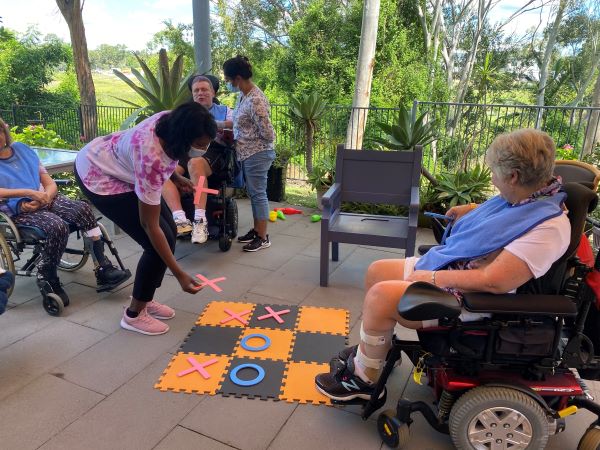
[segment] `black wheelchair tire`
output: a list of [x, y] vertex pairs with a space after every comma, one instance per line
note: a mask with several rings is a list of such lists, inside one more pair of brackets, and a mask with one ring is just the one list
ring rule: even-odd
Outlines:
[[232, 243], [232, 238], [227, 235], [226, 235], [219, 237], [219, 249], [224, 252], [226, 252], [230, 250]]
[[[11, 272], [16, 275], [15, 269], [14, 262], [11, 250], [4, 236], [0, 234], [0, 267], [5, 270]], [[13, 283], [7, 292], [7, 296], [10, 297], [14, 289], [14, 281]]]
[[52, 316], [59, 316], [62, 314], [65, 305], [59, 295], [52, 293], [47, 294], [43, 295], [43, 306], [47, 313]]
[[408, 424], [401, 422], [396, 416], [395, 410], [386, 410], [379, 415], [377, 421], [377, 427], [380, 437], [389, 448], [398, 449], [404, 448], [407, 444], [410, 438], [410, 432]]
[[226, 227], [226, 231], [229, 235], [231, 239], [237, 237], [238, 231], [238, 209], [236, 200], [233, 198], [228, 198], [226, 205], [226, 216], [227, 222]]

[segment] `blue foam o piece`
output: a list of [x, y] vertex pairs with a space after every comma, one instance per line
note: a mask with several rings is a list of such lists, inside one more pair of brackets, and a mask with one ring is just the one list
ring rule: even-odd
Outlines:
[[[237, 385], [242, 386], [251, 386], [255, 385], [259, 383], [263, 380], [265, 376], [265, 372], [263, 368], [258, 365], [254, 364], [241, 364], [232, 370], [229, 376], [232, 382]], [[241, 380], [237, 375], [238, 371], [245, 368], [251, 368], [257, 371], [257, 375], [254, 379], [248, 380]]]
[[[246, 336], [241, 340], [241, 344], [242, 348], [246, 350], [255, 352], [264, 350], [271, 345], [271, 341], [269, 337], [263, 334], [256, 333], [254, 334], [250, 334]], [[262, 346], [258, 347], [253, 347], [249, 346], [247, 342], [252, 338], [261, 338], [266, 342]]]

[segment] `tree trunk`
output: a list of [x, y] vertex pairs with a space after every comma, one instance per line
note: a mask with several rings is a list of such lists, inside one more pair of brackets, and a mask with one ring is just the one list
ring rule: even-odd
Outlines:
[[380, 0], [364, 0], [361, 36], [356, 75], [355, 90], [352, 106], [351, 116], [347, 127], [346, 148], [355, 149], [361, 149], [370, 99], [370, 94], [377, 36], [378, 24], [380, 5]]
[[[583, 151], [583, 156], [591, 154], [594, 146], [600, 142], [600, 109], [591, 111], [586, 129], [585, 141]], [[592, 102], [591, 107], [600, 108], [600, 72], [599, 72], [595, 85], [592, 97]]]
[[69, 28], [72, 48], [81, 104], [81, 111], [83, 134], [83, 140], [87, 142], [91, 140], [97, 136], [97, 114], [95, 89], [91, 73], [85, 30], [82, 17], [82, 10], [83, 6], [79, 0], [55, 0]]
[[[549, 30], [543, 57], [540, 69], [540, 77], [537, 95], [537, 106], [545, 106], [545, 94], [548, 78], [548, 70], [556, 41], [559, 29], [568, 1], [569, 0], [560, 0], [554, 22]], [[536, 123], [536, 129], [541, 125], [542, 109], [539, 108]]]

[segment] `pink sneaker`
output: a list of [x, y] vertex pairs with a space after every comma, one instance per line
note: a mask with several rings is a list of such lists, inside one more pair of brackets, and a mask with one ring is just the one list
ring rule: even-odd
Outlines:
[[163, 320], [167, 320], [172, 318], [176, 315], [174, 309], [166, 305], [159, 303], [154, 300], [147, 303], [146, 310], [148, 314], [157, 319]]
[[126, 315], [126, 309], [124, 312], [120, 324], [122, 328], [148, 335], [158, 335], [163, 334], [169, 331], [169, 326], [149, 315], [146, 308], [139, 313], [139, 315], [135, 318], [131, 318]]

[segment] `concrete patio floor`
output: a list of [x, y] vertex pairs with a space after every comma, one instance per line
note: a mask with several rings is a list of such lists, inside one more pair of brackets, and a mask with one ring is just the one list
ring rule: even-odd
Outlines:
[[[76, 273], [60, 273], [72, 301], [61, 317], [51, 317], [42, 309], [40, 296], [33, 278], [19, 278], [7, 312], [0, 317], [0, 449], [162, 449], [330, 449], [384, 449], [376, 431], [376, 413], [366, 422], [361, 420], [358, 407], [343, 408], [157, 391], [153, 387], [206, 304], [213, 300], [243, 301], [345, 308], [350, 311], [350, 343], [356, 343], [363, 295], [362, 286], [364, 274], [369, 264], [377, 259], [403, 256], [403, 251], [340, 244], [340, 261], [330, 265], [330, 287], [319, 287], [319, 224], [312, 224], [307, 216], [289, 216], [287, 220], [270, 224], [271, 248], [255, 253], [244, 253], [236, 242], [228, 253], [221, 252], [215, 242], [193, 247], [187, 240], [178, 242], [176, 255], [181, 265], [192, 273], [227, 277], [222, 294], [206, 289], [194, 296], [182, 293], [174, 276], [168, 275], [157, 294], [157, 299], [174, 307], [178, 314], [169, 323], [171, 330], [166, 335], [150, 337], [120, 329], [119, 320], [132, 289], [131, 281], [116, 292], [97, 294], [91, 263]], [[413, 367], [406, 360], [392, 375], [386, 408], [393, 408], [399, 396], [431, 402], [433, 398], [428, 387], [415, 384], [410, 376]], [[442, 450], [453, 448], [449, 437], [432, 430], [418, 414], [411, 428], [410, 448]], [[547, 449], [575, 449], [581, 435], [592, 419], [591, 414], [582, 411], [567, 419], [567, 432], [550, 438]], [[134, 270], [140, 255], [139, 247], [128, 237], [121, 234], [113, 237], [127, 267]], [[250, 228], [251, 216], [248, 200], [240, 200], [240, 233]], [[428, 230], [420, 230], [418, 243], [430, 243], [434, 240]], [[600, 383], [590, 383], [594, 397], [600, 397]]]

